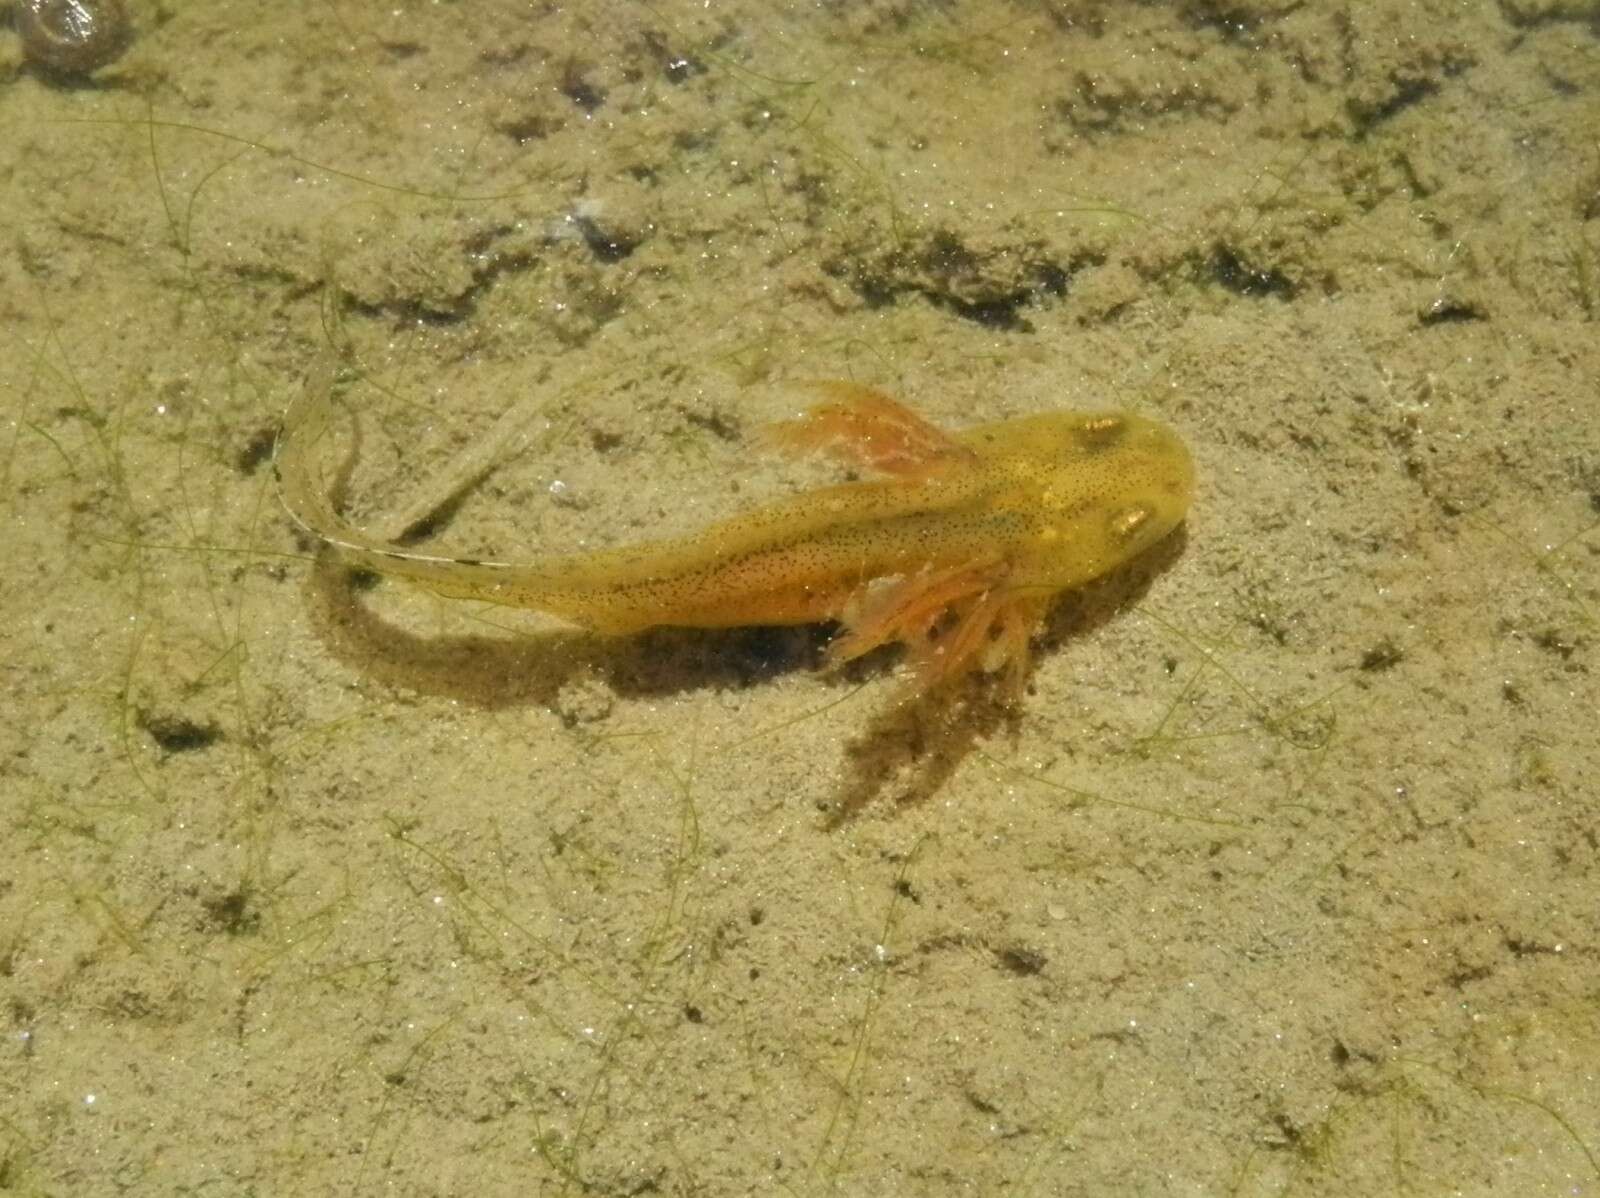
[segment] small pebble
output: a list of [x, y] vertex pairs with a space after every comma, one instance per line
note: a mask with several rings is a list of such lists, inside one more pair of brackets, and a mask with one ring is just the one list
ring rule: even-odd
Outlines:
[[62, 74], [75, 75], [87, 74], [111, 61], [121, 53], [129, 40], [130, 24], [121, 0], [18, 0], [13, 21], [21, 38], [24, 54], [31, 63]]

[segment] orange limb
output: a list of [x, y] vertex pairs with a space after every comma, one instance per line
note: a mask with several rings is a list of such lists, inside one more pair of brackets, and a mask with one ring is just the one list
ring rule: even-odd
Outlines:
[[846, 618], [846, 631], [829, 646], [829, 665], [842, 664], [894, 640], [908, 645], [915, 677], [914, 690], [931, 691], [974, 670], [1004, 669], [1008, 700], [1020, 699], [1030, 658], [1030, 638], [1049, 600], [1036, 593], [1008, 590], [1004, 584], [1004, 564], [997, 562], [975, 562], [940, 571], [926, 571], [895, 581]]
[[998, 601], [992, 591], [986, 591], [960, 610], [955, 624], [945, 636], [918, 646], [915, 663], [919, 689], [930, 690], [957, 679], [979, 664], [977, 660], [989, 642], [998, 612]]
[[811, 407], [800, 419], [769, 425], [761, 435], [768, 444], [790, 451], [821, 450], [850, 463], [901, 476], [921, 476], [948, 464], [975, 461], [974, 451], [877, 389], [840, 381], [811, 384], [813, 388], [828, 396], [828, 400]]
[[833, 667], [863, 655], [896, 639], [914, 646], [928, 640], [937, 621], [958, 602], [981, 596], [998, 582], [1000, 564], [980, 561], [941, 571], [925, 570], [899, 579], [868, 598], [857, 611], [845, 614], [846, 631], [829, 645], [828, 664]]
[[995, 668], [1003, 665], [1005, 672], [1005, 688], [1008, 701], [1015, 704], [1023, 698], [1031, 657], [1031, 638], [1049, 606], [1049, 597], [1023, 594], [1012, 596], [999, 612], [999, 630], [995, 642]]
[[997, 589], [984, 592], [971, 601], [958, 607], [956, 621], [943, 635], [913, 647], [918, 690], [933, 690], [974, 671], [1004, 670], [1006, 700], [1016, 703], [1022, 696], [1030, 658], [1030, 638], [1044, 607], [1042, 600]]

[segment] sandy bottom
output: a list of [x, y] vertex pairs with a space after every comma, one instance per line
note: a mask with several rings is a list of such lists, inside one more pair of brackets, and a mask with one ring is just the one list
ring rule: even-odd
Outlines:
[[[0, 638], [0, 1190], [8, 1194], [1574, 1195], [1600, 1193], [1600, 724], [1595, 717], [1600, 558], [1600, 41], [1592, 6], [1565, 0], [1352, 2], [684, 4], [130, 4], [134, 41], [90, 81], [42, 75], [0, 29], [0, 469], [5, 507]], [[349, 576], [285, 518], [269, 469], [277, 421], [323, 354], [341, 363], [364, 430], [347, 509], [368, 530], [438, 551], [517, 558], [658, 536], [833, 475], [759, 454], [750, 430], [795, 408], [797, 380], [843, 377], [884, 387], [947, 427], [1059, 408], [1129, 407], [1178, 427], [1201, 471], [1191, 520], [1149, 567], [1062, 601], [1042, 639], [1026, 702], [1009, 714], [981, 682], [946, 704], [905, 704], [892, 655], [836, 676], [814, 671], [823, 634], [803, 629], [588, 638], [544, 619]]]

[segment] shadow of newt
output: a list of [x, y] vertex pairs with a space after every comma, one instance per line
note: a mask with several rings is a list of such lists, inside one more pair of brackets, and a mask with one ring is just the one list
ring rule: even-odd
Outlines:
[[[306, 589], [315, 628], [334, 657], [355, 670], [393, 686], [490, 710], [539, 706], [556, 712], [570, 727], [576, 722], [563, 704], [562, 693], [571, 683], [596, 678], [612, 693], [630, 698], [669, 696], [704, 689], [744, 689], [792, 672], [822, 669], [833, 630], [829, 625], [712, 630], [661, 628], [626, 639], [567, 629], [523, 635], [420, 635], [376, 613], [361, 601], [372, 576], [344, 564], [335, 554], [321, 554], [308, 575]], [[837, 829], [879, 800], [905, 807], [932, 799], [978, 745], [1017, 727], [1022, 709], [1011, 700], [1007, 680], [988, 677], [916, 693], [885, 706], [845, 741], [843, 778], [819, 807], [825, 828]], [[1153, 579], [1181, 554], [1186, 539], [1182, 529], [1116, 572], [1065, 596], [1050, 609], [1034, 645], [1047, 653], [1091, 633], [1140, 600]], [[892, 648], [854, 660], [834, 674], [840, 685], [858, 685], [894, 666]]]
[[[838, 670], [892, 645], [903, 646], [910, 674], [905, 700], [874, 720], [851, 745], [849, 777], [829, 815], [835, 824], [890, 789], [909, 800], [933, 794], [976, 741], [1010, 720], [1025, 694], [1036, 633], [1053, 605], [1091, 626], [1131, 599], [1114, 585], [1141, 576], [1131, 565], [1176, 542], [1193, 494], [1194, 470], [1187, 449], [1171, 428], [1124, 412], [1052, 412], [946, 433], [879, 391], [839, 381], [812, 385], [824, 398], [800, 418], [766, 429], [763, 441], [789, 449], [822, 450], [881, 476], [805, 492], [712, 524], [689, 536], [517, 563], [441, 555], [373, 537], [345, 520], [338, 507], [356, 458], [359, 435], [330, 479], [313, 467], [314, 451], [334, 430], [333, 367], [324, 361], [286, 417], [273, 460], [281, 498], [292, 519], [329, 551], [317, 557], [324, 626], [346, 645], [359, 645], [368, 668], [386, 660], [407, 685], [489, 705], [531, 700], [555, 706], [565, 682], [581, 671], [601, 674], [617, 692], [643, 694], [756, 679], [798, 661]], [[515, 640], [469, 637], [423, 640], [380, 621], [352, 599], [333, 560], [379, 575], [400, 577], [444, 596], [545, 611], [588, 631]], [[459, 498], [459, 490], [424, 522], [431, 536]], [[814, 629], [829, 623], [838, 631], [821, 644]], [[744, 629], [712, 638], [704, 629]]]

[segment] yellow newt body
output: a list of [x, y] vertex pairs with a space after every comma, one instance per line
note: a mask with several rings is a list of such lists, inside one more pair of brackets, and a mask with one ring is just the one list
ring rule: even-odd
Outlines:
[[771, 428], [766, 440], [790, 448], [822, 448], [888, 477], [816, 489], [712, 524], [693, 535], [524, 564], [428, 555], [367, 538], [336, 513], [314, 478], [304, 446], [326, 434], [333, 413], [325, 395], [288, 416], [275, 460], [284, 504], [297, 522], [363, 568], [411, 580], [440, 594], [545, 611], [602, 633], [625, 634], [660, 625], [708, 627], [841, 621], [846, 629], [830, 646], [830, 661], [846, 661], [892, 640], [908, 644], [922, 687], [1004, 663], [1016, 685], [1025, 673], [1029, 637], [1052, 597], [1107, 573], [1165, 537], [1184, 519], [1192, 496], [1194, 471], [1188, 451], [1169, 427], [1129, 413], [1049, 413], [945, 433], [876, 390], [845, 383], [821, 384], [828, 398], [800, 419]]

